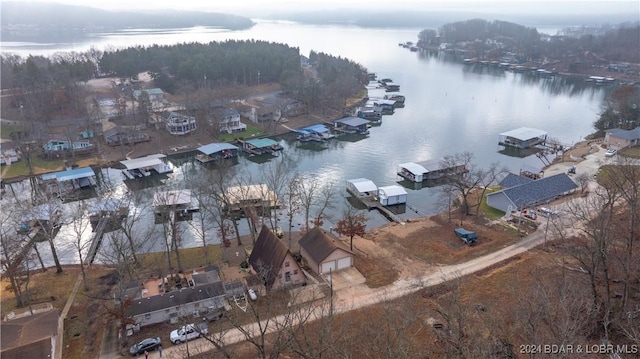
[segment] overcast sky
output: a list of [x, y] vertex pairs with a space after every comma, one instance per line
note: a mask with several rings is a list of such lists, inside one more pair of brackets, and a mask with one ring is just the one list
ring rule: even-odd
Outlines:
[[636, 0], [594, 1], [596, 0], [498, 0], [487, 1], [475, 0], [329, 0], [184, 0], [180, 1], [172, 0], [72, 0], [34, 0], [42, 2], [54, 2], [95, 7], [112, 10], [117, 9], [172, 9], [209, 11], [242, 14], [247, 12], [252, 13], [267, 13], [285, 10], [291, 10], [296, 11], [307, 10], [350, 8], [404, 10], [408, 9], [419, 10], [451, 10], [493, 13], [527, 13], [534, 14], [554, 12], [568, 14], [574, 13], [589, 14], [627, 13], [640, 15], [640, 2]]

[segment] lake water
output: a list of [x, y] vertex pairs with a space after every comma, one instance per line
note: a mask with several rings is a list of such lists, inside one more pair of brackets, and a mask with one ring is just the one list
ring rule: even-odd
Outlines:
[[[18, 44], [2, 43], [2, 49], [24, 55], [30, 53], [47, 55], [59, 51], [83, 51], [92, 46], [99, 48], [189, 42], [223, 41], [227, 39], [256, 39], [289, 44], [300, 49], [301, 54], [308, 55], [311, 50], [348, 58], [361, 64], [380, 78], [390, 78], [401, 87], [401, 94], [406, 95], [406, 106], [383, 118], [381, 126], [370, 128], [370, 137], [354, 142], [335, 140], [324, 147], [311, 147], [299, 144], [292, 135], [280, 139], [285, 147], [283, 155], [294, 160], [299, 172], [315, 174], [322, 182], [333, 182], [338, 190], [337, 207], [333, 212], [333, 219], [324, 225], [332, 226], [341, 215], [345, 200], [345, 180], [362, 177], [369, 178], [380, 186], [395, 184], [401, 179], [395, 174], [398, 163], [428, 160], [465, 151], [473, 152], [476, 166], [485, 167], [497, 161], [516, 172], [524, 164], [542, 167], [542, 162], [535, 156], [521, 158], [499, 154], [498, 133], [525, 126], [542, 129], [565, 145], [572, 145], [592, 132], [592, 124], [597, 119], [608, 88], [589, 86], [582, 80], [561, 78], [541, 78], [477, 66], [464, 65], [437, 53], [413, 52], [399, 46], [399, 42], [416, 41], [420, 29], [364, 29], [346, 26], [318, 26], [276, 22], [261, 22], [249, 30], [234, 32], [205, 28], [183, 29], [164, 31], [131, 31], [94, 35], [78, 43]], [[408, 189], [408, 204], [420, 213], [408, 209], [401, 217], [405, 218], [434, 213], [442, 209], [438, 202], [438, 188]], [[238, 167], [259, 179], [259, 164], [241, 157]], [[388, 221], [376, 212], [369, 212], [369, 227], [383, 225]], [[188, 163], [176, 169], [174, 181], [186, 172], [201, 170]], [[199, 245], [197, 240], [191, 240], [185, 246]]]

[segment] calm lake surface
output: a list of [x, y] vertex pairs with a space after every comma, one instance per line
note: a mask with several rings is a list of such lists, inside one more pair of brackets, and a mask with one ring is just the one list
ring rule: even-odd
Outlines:
[[[406, 106], [383, 118], [381, 126], [371, 128], [369, 137], [355, 142], [335, 140], [323, 146], [302, 145], [295, 140], [295, 136], [285, 136], [281, 140], [286, 149], [281, 154], [295, 161], [297, 172], [315, 174], [321, 181], [335, 183], [337, 191], [337, 206], [325, 227], [333, 226], [340, 217], [345, 204], [345, 180], [362, 177], [370, 179], [380, 186], [395, 184], [401, 179], [395, 174], [398, 163], [423, 161], [466, 151], [474, 152], [476, 166], [485, 167], [494, 162], [500, 162], [516, 173], [523, 164], [542, 167], [542, 162], [535, 156], [521, 158], [499, 154], [498, 133], [525, 126], [541, 129], [569, 147], [592, 132], [592, 124], [597, 118], [608, 87], [589, 86], [581, 79], [543, 78], [482, 67], [464, 65], [436, 53], [412, 52], [397, 45], [401, 42], [416, 41], [420, 29], [367, 29], [345, 26], [317, 26], [280, 22], [261, 22], [249, 30], [234, 32], [205, 28], [182, 29], [162, 31], [141, 30], [93, 35], [78, 43], [2, 43], [2, 50], [26, 55], [30, 53], [48, 55], [58, 51], [84, 51], [93, 46], [99, 49], [140, 45], [219, 41], [230, 39], [255, 39], [288, 44], [300, 49], [301, 54], [308, 56], [310, 50], [346, 57], [361, 64], [380, 78], [390, 78], [402, 87], [400, 93], [406, 96]], [[441, 210], [438, 200], [438, 188], [408, 189], [408, 205], [419, 212], [407, 208], [403, 218], [432, 214]], [[247, 158], [241, 158], [238, 165], [241, 170], [252, 174], [254, 182], [258, 182], [261, 165]], [[172, 184], [187, 174], [203, 170], [190, 163], [180, 164], [173, 176]], [[385, 224], [387, 220], [373, 210], [368, 214], [369, 228]], [[197, 241], [189, 241], [185, 246], [198, 245]]]

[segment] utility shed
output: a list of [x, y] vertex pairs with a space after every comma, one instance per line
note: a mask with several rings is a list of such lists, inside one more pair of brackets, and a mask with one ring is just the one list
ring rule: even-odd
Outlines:
[[378, 195], [378, 189], [374, 182], [368, 179], [364, 178], [358, 178], [356, 179], [347, 180], [347, 191], [352, 195], [359, 198], [372, 197]]
[[396, 185], [392, 185], [388, 186], [378, 187], [378, 192], [380, 204], [387, 206], [406, 203], [407, 199], [407, 192], [402, 186]]

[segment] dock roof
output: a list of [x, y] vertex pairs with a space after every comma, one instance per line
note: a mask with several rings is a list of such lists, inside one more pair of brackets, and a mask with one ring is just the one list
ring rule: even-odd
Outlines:
[[248, 143], [257, 148], [264, 148], [272, 146], [277, 144], [278, 142], [274, 140], [267, 138], [261, 138], [259, 139], [252, 139], [245, 141]]
[[374, 182], [368, 179], [364, 178], [359, 178], [355, 179], [347, 180], [347, 183], [349, 183], [353, 185], [353, 186], [358, 192], [363, 193], [370, 192], [374, 192], [378, 189]]
[[163, 191], [154, 193], [153, 205], [154, 207], [163, 206], [169, 206], [186, 205], [192, 203], [192, 198], [190, 190], [173, 190], [169, 191]]
[[44, 180], [55, 179], [59, 182], [62, 182], [71, 180], [84, 178], [91, 177], [96, 175], [94, 171], [91, 167], [85, 167], [81, 168], [77, 168], [69, 170], [52, 173], [45, 174], [40, 177]]
[[324, 133], [329, 132], [329, 130], [325, 125], [319, 124], [315, 124], [317, 125], [314, 125], [306, 127], [300, 129], [300, 131], [305, 131], [305, 133], [314, 132], [320, 133]]
[[364, 125], [369, 123], [370, 121], [357, 117], [348, 117], [346, 118], [340, 119], [335, 121], [335, 123], [341, 123], [348, 126], [357, 127]]
[[384, 193], [387, 197], [396, 196], [407, 195], [407, 191], [401, 186], [397, 185], [391, 185], [387, 186], [382, 186], [378, 188], [379, 193]]
[[547, 134], [545, 131], [533, 128], [526, 127], [522, 127], [517, 129], [501, 133], [500, 136], [511, 137], [522, 141], [526, 141], [532, 139], [546, 136]]
[[410, 162], [406, 162], [408, 163], [404, 163], [397, 165], [402, 168], [403, 168], [412, 173], [417, 175], [418, 174], [423, 174], [429, 171], [418, 163]]
[[132, 159], [124, 160], [119, 162], [123, 165], [128, 169], [136, 169], [158, 165], [163, 163], [162, 158], [166, 158], [166, 155], [160, 154], [153, 154], [148, 156]]
[[207, 155], [209, 155], [225, 150], [235, 150], [239, 149], [235, 146], [231, 144], [227, 143], [212, 143], [199, 147], [198, 150], [199, 151]]

